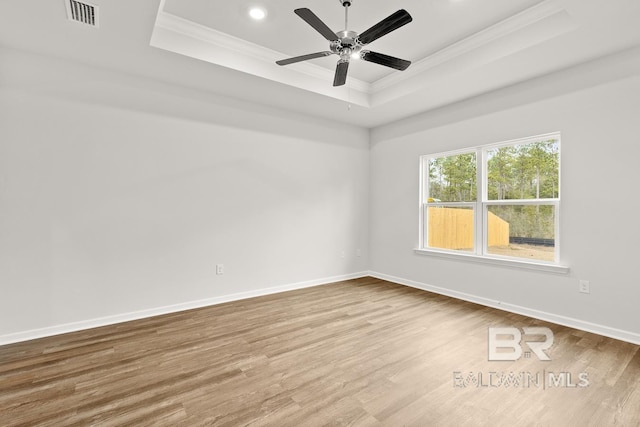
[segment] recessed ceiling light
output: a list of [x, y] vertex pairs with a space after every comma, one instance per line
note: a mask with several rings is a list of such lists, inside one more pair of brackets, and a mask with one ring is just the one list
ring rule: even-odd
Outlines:
[[249, 10], [249, 14], [252, 19], [257, 20], [263, 20], [266, 16], [266, 11], [263, 9], [258, 7], [254, 7]]

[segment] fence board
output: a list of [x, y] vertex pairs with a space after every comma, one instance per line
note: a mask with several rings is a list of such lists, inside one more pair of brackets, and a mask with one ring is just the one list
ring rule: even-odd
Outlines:
[[[469, 250], [473, 248], [474, 240], [474, 214], [472, 209], [463, 208], [428, 207], [428, 244], [430, 247], [461, 250]], [[493, 213], [489, 212], [488, 222], [489, 232], [489, 246], [505, 246], [509, 245], [509, 224]]]
[[504, 220], [491, 212], [488, 212], [488, 247], [497, 246], [508, 246], [510, 241], [509, 232], [509, 223]]

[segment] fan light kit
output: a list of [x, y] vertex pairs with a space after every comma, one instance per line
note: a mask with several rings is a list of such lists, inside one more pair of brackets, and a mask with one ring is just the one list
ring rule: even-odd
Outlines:
[[393, 31], [411, 22], [413, 17], [403, 9], [399, 10], [360, 34], [348, 29], [348, 12], [353, 0], [339, 0], [345, 9], [345, 30], [335, 33], [308, 8], [295, 9], [294, 12], [330, 42], [329, 50], [276, 61], [277, 64], [282, 66], [335, 54], [341, 57], [338, 61], [334, 78], [333, 86], [341, 86], [345, 84], [350, 60], [359, 58], [365, 61], [371, 62], [402, 71], [408, 68], [411, 63], [410, 61], [363, 49], [364, 46]]

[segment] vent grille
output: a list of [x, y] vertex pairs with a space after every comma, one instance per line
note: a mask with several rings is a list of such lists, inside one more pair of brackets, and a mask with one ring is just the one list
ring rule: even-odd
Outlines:
[[85, 24], [94, 27], [98, 27], [98, 7], [91, 4], [74, 0], [66, 0], [67, 11], [68, 13], [68, 18], [73, 21]]

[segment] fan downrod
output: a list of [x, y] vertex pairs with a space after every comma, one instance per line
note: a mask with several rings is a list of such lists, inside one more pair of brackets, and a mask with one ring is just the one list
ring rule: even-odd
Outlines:
[[330, 45], [330, 50], [340, 56], [342, 61], [348, 62], [353, 57], [357, 56], [362, 48], [362, 46], [358, 41], [359, 34], [354, 31], [350, 31], [348, 25], [348, 9], [352, 4], [352, 0], [339, 0], [345, 9], [345, 29], [336, 33], [339, 38], [340, 39]]

